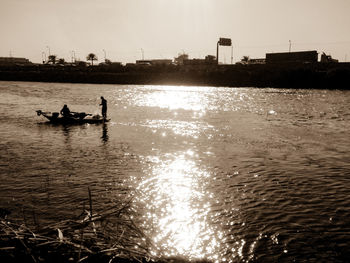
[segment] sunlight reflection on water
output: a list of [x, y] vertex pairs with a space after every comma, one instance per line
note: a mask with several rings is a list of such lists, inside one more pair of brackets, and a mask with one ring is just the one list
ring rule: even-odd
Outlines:
[[212, 126], [204, 123], [198, 122], [187, 122], [183, 121], [165, 120], [149, 120], [145, 125], [145, 126], [152, 128], [156, 133], [157, 129], [169, 129], [175, 134], [186, 136], [190, 136], [194, 138], [198, 138], [200, 134], [206, 131], [207, 130], [212, 130], [215, 128]]
[[155, 164], [149, 177], [144, 179], [137, 189], [141, 193], [138, 201], [143, 204], [146, 211], [145, 215], [144, 227], [151, 225], [154, 232], [152, 234], [155, 245], [157, 249], [163, 251], [165, 256], [172, 256], [176, 255], [187, 256], [190, 258], [201, 258], [214, 259], [211, 253], [217, 250], [219, 245], [218, 234], [208, 222], [208, 215], [210, 211], [210, 204], [207, 197], [213, 196], [205, 189], [209, 181], [205, 179], [211, 175], [208, 172], [198, 167], [196, 161], [192, 158], [196, 155], [190, 148], [189, 151], [166, 155], [165, 158], [155, 157], [150, 157], [147, 159]]
[[[138, 92], [134, 97], [135, 105], [153, 107], [167, 108], [171, 110], [180, 109], [196, 111], [205, 111], [208, 106], [208, 102], [205, 96], [192, 96], [198, 93], [198, 91], [205, 88], [197, 87], [191, 87], [191, 89], [185, 86], [147, 86], [148, 87], [144, 87], [143, 93]], [[157, 88], [156, 92], [154, 91], [155, 87]]]
[[[144, 172], [144, 177], [137, 188], [136, 202], [143, 208], [142, 228], [150, 230], [148, 234], [152, 239], [154, 246], [153, 255], [169, 257], [177, 256], [192, 259], [203, 259], [215, 262], [223, 261], [232, 262], [232, 256], [239, 258], [242, 254], [242, 249], [245, 243], [244, 239], [240, 240], [232, 237], [236, 244], [225, 245], [226, 239], [221, 225], [213, 224], [214, 219], [221, 216], [215, 211], [211, 211], [213, 203], [217, 202], [214, 193], [208, 190], [213, 174], [200, 160], [203, 153], [197, 152], [196, 145], [180, 151], [176, 148], [163, 154], [146, 156], [145, 161], [148, 165]], [[199, 93], [196, 87], [181, 87], [161, 86], [148, 91], [149, 87], [144, 87], [143, 92], [135, 94], [134, 101], [137, 106], [166, 108], [170, 111], [174, 119], [148, 119], [140, 125], [150, 128], [154, 134], [172, 140], [171, 134], [199, 139], [199, 138], [212, 139], [216, 131], [214, 126], [205, 121], [207, 110], [214, 110], [218, 105], [210, 105], [214, 101], [203, 93]], [[243, 100], [242, 93], [238, 97], [234, 97], [229, 100]], [[180, 111], [181, 119], [177, 119]], [[208, 151], [203, 154], [212, 154]], [[206, 89], [212, 92], [211, 88]]]

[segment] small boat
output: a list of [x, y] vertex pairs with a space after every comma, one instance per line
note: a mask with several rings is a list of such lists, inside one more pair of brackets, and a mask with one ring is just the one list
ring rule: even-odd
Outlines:
[[50, 123], [57, 124], [87, 124], [85, 123], [92, 124], [96, 124], [108, 122], [111, 119], [107, 119], [103, 118], [99, 115], [86, 114], [85, 112], [71, 112], [70, 116], [66, 117], [60, 116], [58, 112], [52, 112], [54, 113], [48, 112], [44, 112], [40, 110], [36, 110], [38, 116], [43, 116], [48, 119]]

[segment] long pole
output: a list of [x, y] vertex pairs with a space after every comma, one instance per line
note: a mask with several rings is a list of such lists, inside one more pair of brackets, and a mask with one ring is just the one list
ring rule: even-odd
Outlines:
[[50, 48], [51, 47], [47, 46], [48, 50], [49, 57], [51, 55], [50, 52]]

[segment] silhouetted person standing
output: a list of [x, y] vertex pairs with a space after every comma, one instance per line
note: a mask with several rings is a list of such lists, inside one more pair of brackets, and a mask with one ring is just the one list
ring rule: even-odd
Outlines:
[[66, 104], [65, 104], [62, 109], [61, 108], [60, 114], [64, 116], [62, 117], [68, 118], [66, 117], [70, 117], [70, 110]]
[[100, 107], [102, 104], [102, 115], [105, 120], [107, 116], [107, 100], [103, 98], [105, 97], [101, 96], [101, 102]]

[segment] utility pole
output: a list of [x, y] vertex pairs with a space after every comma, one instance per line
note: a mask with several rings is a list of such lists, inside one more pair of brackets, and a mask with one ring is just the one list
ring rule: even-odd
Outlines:
[[73, 49], [71, 52], [71, 62], [74, 63], [75, 61], [75, 53]]
[[291, 40], [289, 40], [289, 54], [291, 51]]
[[231, 64], [233, 64], [233, 45], [231, 45]]
[[217, 43], [217, 53], [216, 57], [217, 65], [219, 64], [219, 47], [220, 39]]
[[46, 61], [46, 54], [43, 50], [42, 55], [42, 57], [43, 65]]
[[76, 61], [76, 55], [74, 50], [72, 50], [72, 52], [74, 59], [74, 64]]

